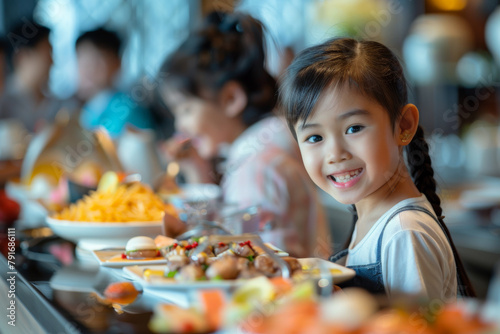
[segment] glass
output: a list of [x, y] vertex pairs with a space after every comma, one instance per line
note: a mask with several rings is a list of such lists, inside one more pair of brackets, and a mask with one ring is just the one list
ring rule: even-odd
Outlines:
[[500, 326], [500, 319], [497, 314], [500, 314], [500, 262], [497, 262], [492, 278], [489, 285], [488, 292], [485, 304], [482, 312], [484, 320], [488, 322], [494, 323], [498, 326]]
[[232, 234], [238, 235], [244, 233], [255, 233], [259, 232], [260, 220], [260, 211], [259, 206], [253, 206], [241, 209], [236, 203], [221, 203], [217, 211], [217, 217], [214, 218], [217, 221]]
[[216, 201], [199, 201], [197, 202], [185, 202], [183, 205], [183, 209], [180, 209], [179, 216], [182, 220], [186, 222], [188, 229], [196, 228], [200, 222], [205, 221], [212, 221], [217, 210], [218, 205]]
[[489, 286], [487, 298], [487, 302], [495, 304], [499, 307], [500, 307], [500, 262], [498, 262], [493, 276]]

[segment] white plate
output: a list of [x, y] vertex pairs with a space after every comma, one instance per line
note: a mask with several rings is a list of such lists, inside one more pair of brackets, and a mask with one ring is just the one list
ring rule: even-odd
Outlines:
[[305, 265], [310, 269], [323, 268], [328, 270], [333, 269], [340, 271], [339, 273], [332, 273], [333, 283], [338, 284], [346, 281], [354, 277], [356, 274], [354, 270], [346, 267], [323, 259], [317, 258], [302, 258], [298, 259], [304, 269]]
[[[141, 285], [145, 288], [164, 290], [180, 290], [203, 289], [212, 288], [223, 289], [227, 289], [241, 285], [246, 281], [242, 279], [234, 280], [198, 281], [192, 282], [179, 281], [173, 280], [175, 279], [160, 278], [152, 280], [147, 280], [143, 278], [143, 272], [145, 269], [160, 270], [164, 270], [166, 266], [164, 265], [152, 265], [150, 266], [140, 265], [128, 266], [123, 268], [130, 278], [141, 283]], [[321, 265], [328, 269], [336, 269], [340, 271], [339, 273], [332, 274], [334, 284], [341, 283], [355, 276], [355, 271], [332, 262], [317, 258], [304, 258], [302, 259], [298, 259], [302, 265], [312, 269], [317, 268]]]
[[166, 263], [166, 259], [162, 256], [158, 257], [155, 259], [150, 258], [148, 259], [139, 259], [135, 260], [127, 259], [120, 258], [125, 251], [125, 249], [118, 249], [116, 250], [95, 250], [91, 252], [97, 260], [101, 266], [107, 267], [111, 267], [120, 268], [125, 266], [140, 265], [153, 265], [162, 264]]
[[134, 222], [118, 223], [84, 222], [61, 220], [46, 217], [47, 224], [53, 231], [57, 235], [65, 239], [75, 242], [83, 249], [93, 250], [114, 247], [125, 247], [128, 240], [133, 237], [140, 236], [147, 236], [153, 238], [162, 233], [162, 226], [163, 222], [159, 221], [151, 222]]

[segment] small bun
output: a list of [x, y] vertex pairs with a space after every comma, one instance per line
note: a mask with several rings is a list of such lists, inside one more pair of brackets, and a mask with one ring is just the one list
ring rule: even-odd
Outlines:
[[153, 239], [149, 237], [143, 236], [139, 236], [137, 237], [132, 238], [127, 242], [126, 247], [126, 251], [141, 250], [148, 250], [155, 249], [157, 248], [155, 243]]
[[116, 282], [111, 284], [104, 290], [104, 295], [109, 302], [116, 303], [126, 305], [132, 303], [136, 299], [139, 294], [139, 292], [131, 282]]

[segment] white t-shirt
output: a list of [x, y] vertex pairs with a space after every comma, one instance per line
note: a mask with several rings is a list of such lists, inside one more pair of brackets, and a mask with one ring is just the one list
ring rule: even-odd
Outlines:
[[[432, 300], [436, 298], [446, 302], [456, 301], [457, 289], [456, 267], [453, 253], [445, 234], [435, 220], [423, 212], [412, 210], [399, 213], [388, 223], [383, 236], [381, 247], [381, 262], [384, 285], [388, 296], [397, 292], [416, 293], [426, 296]], [[419, 206], [425, 208], [434, 214], [432, 207], [424, 195], [417, 198], [409, 198], [398, 203], [381, 217], [372, 227], [364, 238], [354, 247], [350, 246], [346, 262], [348, 266], [370, 264], [376, 262], [378, 240], [386, 221], [390, 215], [400, 208], [409, 205]], [[355, 229], [352, 240], [355, 240], [357, 229]]]

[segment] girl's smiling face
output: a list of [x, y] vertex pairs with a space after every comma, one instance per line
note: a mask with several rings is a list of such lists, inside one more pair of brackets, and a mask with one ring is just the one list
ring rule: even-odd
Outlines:
[[380, 104], [357, 91], [346, 87], [340, 88], [329, 88], [322, 94], [311, 115], [305, 122], [300, 121], [294, 126], [305, 167], [312, 180], [321, 188], [341, 203], [348, 204], [355, 204], [366, 198], [376, 199], [385, 195], [390, 186], [387, 182], [396, 174], [400, 161], [400, 152], [397, 139], [397, 134], [393, 130], [388, 113]]

